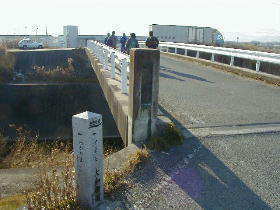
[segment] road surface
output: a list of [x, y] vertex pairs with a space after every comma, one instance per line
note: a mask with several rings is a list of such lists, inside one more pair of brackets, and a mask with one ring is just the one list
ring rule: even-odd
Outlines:
[[268, 85], [262, 82], [242, 77], [217, 70], [194, 63], [180, 61], [163, 56], [161, 60], [159, 101], [161, 110], [167, 114], [174, 121], [187, 138], [183, 146], [174, 148], [167, 152], [154, 153], [151, 163], [133, 177], [135, 185], [124, 194], [124, 200], [139, 207], [150, 208], [220, 209], [280, 209], [280, 143], [280, 87]]
[[262, 82], [242, 77], [232, 74], [213, 69], [212, 67], [206, 67], [195, 63], [179, 61], [162, 55], [160, 62], [161, 67], [160, 74], [160, 94], [159, 92], [160, 103], [164, 108], [178, 119], [183, 124], [189, 128], [206, 127], [221, 127], [240, 125], [248, 126], [253, 125], [280, 124], [280, 87], [269, 85]]

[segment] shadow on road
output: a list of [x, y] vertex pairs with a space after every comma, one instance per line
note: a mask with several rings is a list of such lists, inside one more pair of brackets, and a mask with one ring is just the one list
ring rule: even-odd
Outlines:
[[186, 78], [195, 80], [203, 82], [205, 82], [213, 84], [214, 82], [209, 81], [201, 77], [194, 75], [180, 72], [172, 70], [172, 69], [167, 67], [161, 66], [160, 67], [161, 71], [160, 76], [167, 78], [180, 80], [181, 81], [186, 81], [181, 79], [180, 79], [174, 76], [171, 76], [167, 74], [163, 73], [164, 72], [170, 73], [175, 75], [178, 76]]
[[[268, 205], [243, 182], [233, 171], [218, 158], [206, 147], [201, 143], [200, 139], [196, 137], [162, 107], [160, 107], [161, 111], [171, 118], [174, 123], [186, 134], [191, 137], [186, 140], [183, 146], [177, 147], [172, 149], [163, 155], [155, 152], [153, 155], [153, 159], [157, 162], [157, 166], [170, 176], [172, 182], [177, 185], [198, 204], [203, 208], [208, 209], [271, 209]], [[257, 182], [257, 180], [253, 180], [252, 181]]]
[[159, 76], [160, 74], [160, 78], [161, 77], [169, 79], [172, 79], [177, 80], [182, 82], [185, 81], [185, 80], [178, 78], [174, 76], [173, 76], [160, 72]]

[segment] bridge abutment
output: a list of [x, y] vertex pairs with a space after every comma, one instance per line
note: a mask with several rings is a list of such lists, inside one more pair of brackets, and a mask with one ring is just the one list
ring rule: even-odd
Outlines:
[[158, 50], [150, 49], [132, 49], [130, 56], [130, 66], [129, 79], [130, 83], [129, 90], [129, 106], [128, 119], [129, 123], [128, 132], [128, 143], [141, 143], [150, 138], [154, 131], [158, 109], [159, 76], [159, 66], [160, 54]]

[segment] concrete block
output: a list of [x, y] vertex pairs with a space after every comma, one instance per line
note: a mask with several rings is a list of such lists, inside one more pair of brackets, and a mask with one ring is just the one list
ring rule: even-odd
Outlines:
[[75, 162], [76, 175], [77, 189], [77, 193], [78, 199], [81, 204], [84, 208], [90, 209], [94, 209], [95, 205], [104, 199], [104, 171], [103, 166], [104, 162], [103, 153], [103, 144], [102, 121], [102, 117], [101, 115], [89, 112], [85, 112], [80, 114], [74, 115], [72, 119], [73, 129], [73, 143]]
[[159, 80], [159, 71], [160, 51], [153, 49], [132, 49], [130, 55], [130, 70], [129, 77], [130, 81], [129, 92], [129, 114], [128, 118], [129, 122], [129, 135], [128, 139], [129, 143], [142, 143], [146, 140], [151, 137], [154, 125], [155, 119], [157, 115], [158, 109], [158, 102]]

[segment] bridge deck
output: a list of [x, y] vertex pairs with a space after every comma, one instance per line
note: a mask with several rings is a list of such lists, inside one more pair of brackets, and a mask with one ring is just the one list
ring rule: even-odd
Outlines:
[[179, 61], [163, 55], [161, 57], [160, 84], [160, 104], [185, 125], [189, 128], [198, 127], [220, 126], [245, 125], [280, 123], [280, 87], [265, 84], [265, 83], [216, 70], [210, 67], [206, 67], [195, 63]]

